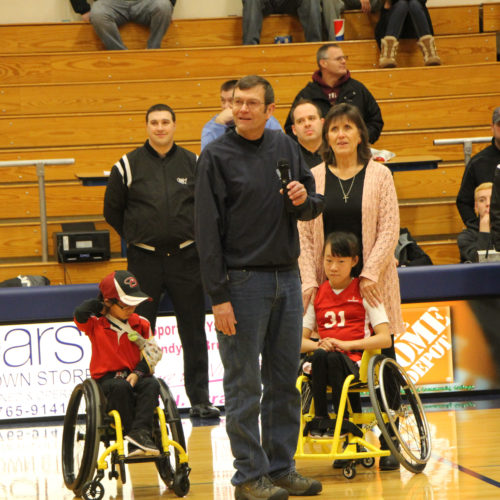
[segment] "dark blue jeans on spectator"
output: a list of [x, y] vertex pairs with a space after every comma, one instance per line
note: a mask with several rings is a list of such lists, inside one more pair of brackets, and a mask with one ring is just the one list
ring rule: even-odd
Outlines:
[[[236, 471], [232, 479], [233, 486], [267, 475], [276, 479], [295, 468], [294, 460], [300, 424], [300, 397], [295, 385], [299, 364], [303, 310], [299, 274], [298, 270], [265, 272], [259, 271], [229, 270], [230, 299], [236, 318], [236, 335], [230, 336], [218, 333], [220, 353], [224, 368], [224, 378], [226, 429], [230, 440]], [[259, 414], [261, 419], [261, 430], [259, 426]]]

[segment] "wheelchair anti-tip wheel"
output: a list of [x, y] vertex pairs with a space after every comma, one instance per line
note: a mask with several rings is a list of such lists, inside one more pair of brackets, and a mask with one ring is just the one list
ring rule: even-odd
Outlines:
[[352, 462], [344, 467], [343, 470], [343, 474], [346, 479], [353, 479], [356, 475], [356, 466], [354, 462]]
[[430, 431], [421, 401], [414, 385], [405, 371], [395, 360], [378, 354], [370, 359], [368, 374], [368, 384], [371, 403], [381, 432], [391, 452], [406, 469], [415, 473], [423, 471], [430, 457], [431, 449]]
[[[180, 464], [179, 459], [179, 450], [171, 445], [168, 449], [163, 451], [167, 454], [159, 458], [155, 463], [160, 476], [169, 489], [173, 489], [177, 496], [184, 496], [188, 493], [190, 485], [189, 478], [189, 469], [186, 464]], [[158, 379], [160, 386], [160, 407], [164, 411], [169, 439], [176, 442], [187, 452], [184, 434], [181, 419], [173, 396], [168, 386], [162, 379]], [[154, 427], [154, 436], [157, 446], [162, 449], [160, 429], [158, 419]]]
[[96, 468], [100, 441], [100, 434], [102, 427], [102, 414], [100, 390], [95, 380], [89, 379], [76, 386], [71, 395], [64, 420], [62, 443], [62, 470], [65, 484], [67, 488], [73, 491], [76, 496], [81, 496], [85, 487], [92, 479]]
[[104, 486], [100, 482], [96, 482], [92, 481], [92, 482], [86, 484], [83, 488], [83, 493], [82, 495], [85, 500], [101, 500], [104, 496]]

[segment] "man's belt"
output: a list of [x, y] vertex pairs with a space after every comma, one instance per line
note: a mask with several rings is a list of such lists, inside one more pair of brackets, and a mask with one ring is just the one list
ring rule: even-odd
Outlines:
[[169, 256], [175, 255], [185, 248], [193, 244], [195, 240], [186, 240], [186, 241], [171, 249], [164, 249], [145, 244], [141, 243], [134, 243], [134, 246], [152, 253]]

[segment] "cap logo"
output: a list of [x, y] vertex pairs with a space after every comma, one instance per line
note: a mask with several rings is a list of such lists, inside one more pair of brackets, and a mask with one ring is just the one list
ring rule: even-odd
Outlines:
[[124, 283], [131, 288], [133, 288], [137, 286], [138, 285], [137, 281], [134, 276], [130, 276], [124, 279]]

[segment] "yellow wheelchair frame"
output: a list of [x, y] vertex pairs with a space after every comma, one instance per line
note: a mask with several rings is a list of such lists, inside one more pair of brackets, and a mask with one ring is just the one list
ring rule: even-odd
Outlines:
[[[356, 474], [356, 464], [360, 463], [367, 468], [374, 466], [376, 457], [388, 456], [392, 453], [405, 468], [415, 473], [423, 471], [430, 456], [431, 450], [430, 431], [420, 398], [411, 380], [402, 367], [393, 359], [381, 355], [379, 350], [367, 351], [363, 353], [358, 380], [351, 374], [345, 379], [341, 395], [338, 415], [331, 413], [329, 418], [336, 419], [333, 437], [314, 437], [307, 435], [307, 425], [314, 417], [314, 400], [303, 393], [310, 392], [311, 378], [307, 375], [299, 375], [296, 385], [301, 395], [301, 409], [300, 431], [295, 458], [327, 458], [331, 460], [343, 460], [343, 476], [351, 480]], [[373, 411], [369, 412], [353, 413], [348, 396], [349, 392], [366, 392], [368, 390]], [[382, 450], [367, 439], [366, 433], [374, 429], [378, 427], [388, 446], [389, 450]], [[362, 436], [355, 436], [352, 432], [342, 435], [342, 424], [347, 407], [349, 417], [349, 421], [360, 429]], [[386, 386], [392, 384], [394, 396]], [[394, 405], [395, 397], [399, 401]]]
[[[126, 473], [125, 464], [144, 462], [154, 462], [160, 476], [167, 486], [181, 497], [187, 494], [190, 486], [189, 477], [190, 470], [182, 425], [175, 401], [166, 383], [158, 378], [160, 386], [160, 405], [156, 409], [153, 435], [160, 452], [159, 456], [145, 456], [125, 457], [123, 433], [120, 414], [114, 409], [108, 413], [104, 412], [105, 398], [95, 379], [88, 379], [75, 387], [71, 395], [64, 421], [62, 447], [62, 467], [65, 484], [77, 496], [82, 496], [86, 500], [101, 500], [104, 495], [104, 486], [101, 482], [108, 467], [108, 456], [111, 463], [111, 469], [108, 475], [110, 479], [121, 477], [122, 483], [126, 483]], [[101, 441], [105, 446], [105, 450], [98, 456]]]

